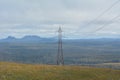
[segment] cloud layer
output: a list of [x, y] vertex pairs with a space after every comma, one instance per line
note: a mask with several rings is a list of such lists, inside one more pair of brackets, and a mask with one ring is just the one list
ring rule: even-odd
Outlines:
[[[64, 30], [64, 35], [68, 37], [79, 38], [88, 36], [88, 34], [91, 36], [111, 36], [115, 35], [115, 36], [120, 34], [119, 30], [120, 30], [119, 24], [120, 22], [120, 18], [117, 19], [113, 21], [110, 21], [112, 18], [120, 14], [120, 3], [116, 4], [113, 8], [104, 15], [97, 20], [93, 23], [89, 25], [86, 25], [87, 23], [95, 18], [112, 4], [116, 1], [113, 0], [0, 0], [0, 34], [1, 38], [6, 37], [10, 35], [17, 37], [21, 37], [25, 35], [37, 35], [45, 37], [55, 36], [59, 25], [62, 25]], [[104, 24], [110, 24], [110, 25], [101, 30], [96, 33], [93, 31], [98, 28]], [[93, 32], [93, 33], [89, 33], [89, 32]]]

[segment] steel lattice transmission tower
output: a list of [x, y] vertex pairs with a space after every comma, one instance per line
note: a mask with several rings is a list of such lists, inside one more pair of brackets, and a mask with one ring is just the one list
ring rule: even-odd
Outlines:
[[59, 27], [58, 34], [58, 48], [57, 61], [57, 65], [64, 65], [63, 50], [62, 45], [62, 31], [61, 27]]

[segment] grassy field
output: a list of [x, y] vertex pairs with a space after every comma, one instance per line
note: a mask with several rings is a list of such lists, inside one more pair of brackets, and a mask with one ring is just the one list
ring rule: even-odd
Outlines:
[[120, 70], [120, 63], [102, 63], [100, 64], [96, 64], [95, 67], [107, 68], [118, 69]]
[[63, 66], [47, 65], [38, 65], [24, 64], [12, 63], [4, 62], [0, 62], [0, 80], [120, 80], [120, 70], [105, 69], [101, 68], [92, 68], [88, 67], [72, 66]]

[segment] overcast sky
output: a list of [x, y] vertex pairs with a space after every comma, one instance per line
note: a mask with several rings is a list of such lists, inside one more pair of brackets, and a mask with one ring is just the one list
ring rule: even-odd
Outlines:
[[[104, 11], [108, 8], [114, 3], [119, 0], [0, 0], [0, 38], [4, 38], [8, 36], [22, 37], [26, 35], [37, 35], [43, 37], [49, 37], [56, 36], [57, 34], [57, 30], [60, 25], [62, 26], [64, 36], [67, 37], [76, 38], [95, 37], [111, 37], [115, 36], [119, 37], [120, 35], [120, 19], [119, 17], [112, 21], [110, 20], [113, 18], [118, 15], [120, 15], [120, 1], [112, 8], [94, 22], [92, 24], [86, 25], [88, 23], [94, 19], [98, 16]], [[93, 32], [104, 24], [110, 24], [106, 26], [106, 27], [95, 33], [96, 32]]]

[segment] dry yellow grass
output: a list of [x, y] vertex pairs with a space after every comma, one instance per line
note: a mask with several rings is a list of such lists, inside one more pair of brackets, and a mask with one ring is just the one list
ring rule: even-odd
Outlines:
[[0, 80], [120, 80], [120, 70], [105, 69], [99, 68], [91, 68], [87, 67], [73, 66], [64, 66], [48, 65], [38, 65], [22, 64], [14, 63], [4, 62], [0, 62]]

